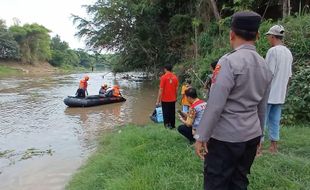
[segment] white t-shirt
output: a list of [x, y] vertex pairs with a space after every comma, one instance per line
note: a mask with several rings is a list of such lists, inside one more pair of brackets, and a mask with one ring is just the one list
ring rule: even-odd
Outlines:
[[269, 104], [284, 104], [286, 95], [287, 87], [289, 79], [292, 75], [292, 66], [293, 58], [291, 53], [289, 49], [286, 47], [282, 45], [278, 45], [269, 49], [266, 56], [266, 60], [268, 68], [270, 69], [273, 74], [273, 80], [272, 78], [271, 88], [268, 101]]

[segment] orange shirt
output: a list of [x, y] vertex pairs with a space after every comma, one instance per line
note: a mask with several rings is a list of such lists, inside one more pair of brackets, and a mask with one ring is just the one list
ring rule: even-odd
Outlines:
[[121, 96], [120, 93], [119, 87], [118, 86], [114, 86], [113, 89], [113, 96], [114, 96], [118, 97]]
[[160, 82], [160, 87], [162, 90], [162, 94], [161, 101], [166, 102], [175, 102], [177, 98], [178, 78], [177, 80], [176, 74], [175, 76], [172, 72], [166, 72], [162, 77], [161, 75]]
[[181, 104], [183, 105], [190, 106], [190, 104], [187, 99], [185, 95], [185, 91], [191, 86], [185, 84], [183, 85], [182, 86], [181, 93], [182, 97]]
[[86, 80], [85, 79], [81, 79], [83, 80], [80, 80], [79, 88], [82, 89], [86, 90], [87, 89], [87, 85], [88, 85]]

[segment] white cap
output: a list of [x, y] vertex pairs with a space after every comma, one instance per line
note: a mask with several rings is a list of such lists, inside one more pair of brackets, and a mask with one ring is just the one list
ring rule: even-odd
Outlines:
[[284, 36], [284, 31], [285, 33], [284, 27], [281, 25], [275, 25], [273, 26], [272, 26], [266, 34], [267, 35]]

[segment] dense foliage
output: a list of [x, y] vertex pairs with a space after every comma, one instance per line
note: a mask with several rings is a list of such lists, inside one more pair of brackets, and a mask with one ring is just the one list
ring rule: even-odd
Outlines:
[[45, 61], [49, 59], [50, 59], [51, 55], [50, 50], [50, 41], [49, 30], [43, 26], [38, 24], [26, 24], [22, 26], [17, 25], [11, 26], [9, 29], [17, 43], [19, 44], [22, 62], [31, 63], [33, 63], [39, 61]]
[[184, 1], [154, 1], [150, 2], [146, 0], [138, 1], [120, 0], [114, 1], [98, 1], [93, 5], [87, 7], [88, 13], [92, 16], [92, 20], [86, 20], [75, 15], [75, 20], [79, 29], [78, 35], [88, 39], [88, 45], [95, 49], [105, 48], [109, 50], [113, 50], [119, 53], [118, 65], [122, 65], [122, 68], [131, 69], [142, 68], [146, 70], [155, 69], [166, 63], [170, 63], [175, 64], [179, 62], [182, 56], [184, 45], [190, 42], [192, 34], [191, 24], [191, 17], [194, 17], [194, 4]]
[[20, 57], [19, 51], [19, 47], [17, 43], [14, 39], [12, 35], [8, 30], [3, 20], [0, 20], [0, 59], [19, 59]]
[[96, 65], [102, 65], [107, 64], [106, 56], [98, 53], [92, 54], [82, 49], [74, 50], [70, 48], [67, 42], [61, 40], [57, 34], [55, 37], [51, 38], [49, 34], [51, 31], [41, 25], [37, 24], [26, 24], [22, 26], [16, 24], [8, 28], [5, 24], [6, 21], [0, 20], [0, 59], [5, 60], [16, 60], [22, 63], [28, 63], [33, 64], [43, 62], [48, 62], [52, 65], [58, 67], [93, 67]]

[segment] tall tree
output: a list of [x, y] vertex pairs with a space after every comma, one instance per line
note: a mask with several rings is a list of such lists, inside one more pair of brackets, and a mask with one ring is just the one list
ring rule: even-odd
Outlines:
[[61, 40], [59, 35], [56, 35], [56, 36], [52, 38], [51, 43], [51, 58], [49, 62], [54, 66], [58, 67], [63, 66], [79, 66], [80, 60], [78, 55], [75, 50], [71, 50], [67, 42]]
[[99, 0], [93, 5], [87, 6], [87, 11], [93, 18], [89, 20], [76, 16], [74, 20], [79, 30], [78, 35], [81, 37], [86, 37], [88, 45], [94, 48], [104, 48], [119, 52], [120, 57], [119, 62], [128, 67], [121, 67], [126, 69], [145, 68], [156, 68], [166, 63], [177, 63], [182, 56], [182, 52], [186, 43], [190, 42], [190, 38], [192, 33], [191, 24], [191, 18], [195, 16], [189, 14], [195, 6], [195, 1], [179, 0], [166, 1], [164, 0], [153, 1], [145, 0], [118, 0], [112, 1], [108, 0], [104, 1]]
[[50, 30], [49, 30], [43, 26], [38, 24], [26, 24], [22, 26], [16, 25], [10, 27], [9, 30], [13, 35], [18, 44], [19, 44], [21, 53], [21, 58], [23, 62], [32, 63], [34, 63], [38, 61], [45, 61], [49, 60], [51, 56], [50, 45], [50, 38], [49, 34]]
[[17, 43], [7, 29], [6, 24], [5, 26], [5, 21], [0, 19], [0, 59], [19, 59], [20, 57], [19, 51], [19, 47]]

